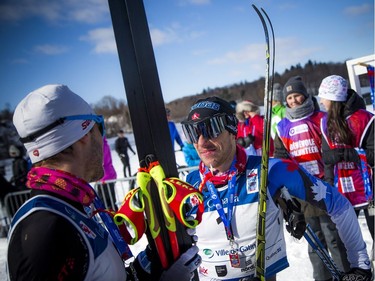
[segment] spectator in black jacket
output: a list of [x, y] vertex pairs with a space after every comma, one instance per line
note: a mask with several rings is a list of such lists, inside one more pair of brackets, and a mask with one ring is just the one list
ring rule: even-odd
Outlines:
[[137, 154], [135, 152], [130, 145], [128, 140], [125, 136], [124, 130], [120, 130], [118, 133], [118, 137], [115, 142], [115, 149], [119, 156], [123, 164], [123, 169], [124, 177], [127, 177], [126, 170], [128, 171], [129, 178], [131, 175], [131, 169], [129, 160], [128, 149], [130, 149], [133, 153], [133, 155]]
[[3, 173], [0, 173], [0, 204], [4, 204], [4, 199], [7, 194], [11, 192], [17, 191], [13, 185], [6, 179]]
[[22, 189], [26, 189], [27, 175], [27, 174], [29, 170], [29, 166], [27, 161], [24, 157], [24, 150], [20, 147], [15, 146], [17, 145], [10, 145], [9, 150], [9, 154], [13, 159], [12, 165], [12, 169], [13, 175], [10, 181], [16, 188], [22, 190]]

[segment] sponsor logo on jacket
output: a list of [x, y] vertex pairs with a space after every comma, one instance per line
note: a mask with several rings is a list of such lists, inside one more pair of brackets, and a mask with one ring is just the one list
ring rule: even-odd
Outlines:
[[202, 250], [203, 254], [209, 258], [209, 259], [214, 257], [215, 255], [218, 256], [229, 256], [227, 255], [232, 254], [235, 252], [244, 253], [256, 249], [256, 243], [252, 243], [254, 244], [244, 245], [239, 246], [237, 249], [220, 249], [216, 250], [208, 249], [204, 249]]
[[303, 133], [308, 132], [308, 128], [309, 129], [307, 124], [300, 124], [302, 125], [298, 125], [290, 129], [289, 134], [291, 136], [292, 136]]

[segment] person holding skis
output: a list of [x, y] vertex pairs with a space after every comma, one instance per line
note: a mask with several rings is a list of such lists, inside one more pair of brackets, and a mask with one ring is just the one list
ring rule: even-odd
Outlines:
[[374, 241], [374, 217], [369, 214], [368, 208], [369, 204], [373, 199], [373, 172], [370, 167], [374, 167], [374, 115], [366, 110], [365, 103], [362, 97], [357, 94], [354, 90], [348, 88], [348, 83], [343, 77], [336, 75], [332, 75], [323, 79], [319, 89], [319, 93], [320, 103], [324, 106], [327, 111], [327, 116], [321, 120], [322, 136], [322, 146], [325, 176], [326, 181], [337, 188], [352, 204], [358, 217], [360, 211], [363, 210], [366, 218], [367, 226]]
[[135, 152], [129, 143], [128, 139], [125, 136], [125, 134], [123, 130], [119, 130], [118, 134], [118, 138], [115, 141], [115, 149], [119, 156], [123, 165], [123, 172], [125, 179], [127, 176], [126, 171], [128, 171], [128, 176], [130, 177], [132, 176], [131, 171], [130, 163], [129, 159], [128, 150], [129, 148], [133, 153], [133, 155], [137, 154]]
[[[197, 101], [191, 108], [186, 120], [181, 123], [187, 140], [193, 143], [201, 159], [199, 169], [192, 172], [187, 176], [186, 181], [201, 191], [204, 197], [204, 212], [201, 223], [196, 227], [197, 243], [203, 261], [199, 269], [200, 280], [252, 280], [255, 273], [258, 197], [261, 169], [261, 156], [247, 156], [243, 148], [236, 144], [237, 122], [234, 109], [223, 99], [216, 97], [211, 97]], [[275, 204], [285, 186], [290, 195], [305, 201], [327, 212], [338, 227], [341, 237], [347, 248], [351, 269], [343, 275], [342, 280], [363, 280], [370, 281], [371, 275], [370, 262], [355, 213], [349, 201], [335, 189], [320, 179], [309, 174], [295, 162], [290, 160], [269, 158], [267, 194], [266, 224], [265, 237], [266, 242], [264, 256], [265, 256], [266, 280], [276, 280], [276, 274], [288, 266], [283, 229], [283, 211]], [[299, 229], [291, 224], [291, 231], [298, 233]], [[299, 237], [303, 235], [303, 230]]]
[[95, 281], [104, 280], [118, 281], [131, 280], [190, 280], [193, 272], [199, 264], [200, 259], [197, 247], [193, 246], [184, 253], [159, 277], [145, 275], [139, 265], [141, 261], [136, 257], [132, 268], [126, 267], [114, 243], [116, 239], [110, 236], [107, 230], [112, 225], [108, 224], [106, 229], [91, 215], [100, 201], [89, 183], [100, 180], [103, 175], [103, 152], [104, 120], [102, 116], [96, 114], [87, 102], [64, 85], [52, 84], [37, 89], [26, 96], [17, 106], [14, 113], [13, 121], [21, 140], [24, 144], [33, 164], [32, 168], [29, 172], [27, 185], [31, 190], [31, 197], [17, 212], [12, 220], [8, 238], [7, 267], [8, 281], [49, 280]]

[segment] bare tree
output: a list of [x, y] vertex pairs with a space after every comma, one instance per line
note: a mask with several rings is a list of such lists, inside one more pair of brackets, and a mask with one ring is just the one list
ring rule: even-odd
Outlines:
[[119, 100], [111, 96], [104, 96], [100, 101], [96, 103], [93, 107], [96, 113], [104, 116], [105, 120], [106, 132], [107, 136], [110, 137], [115, 136], [119, 129], [123, 129], [127, 131], [132, 131], [131, 121], [130, 118], [129, 109], [127, 105], [123, 99]]

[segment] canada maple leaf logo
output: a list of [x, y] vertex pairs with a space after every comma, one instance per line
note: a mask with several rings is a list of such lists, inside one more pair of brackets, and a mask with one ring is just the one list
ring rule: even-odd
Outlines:
[[191, 118], [193, 120], [201, 119], [200, 118], [200, 114], [198, 113], [194, 113]]
[[326, 198], [327, 188], [322, 181], [318, 181], [311, 187], [314, 194], [315, 194], [314, 199], [316, 201], [320, 201]]
[[190, 204], [191, 202], [192, 206], [196, 206], [199, 205], [200, 202], [198, 197], [197, 195], [193, 195], [190, 199]]

